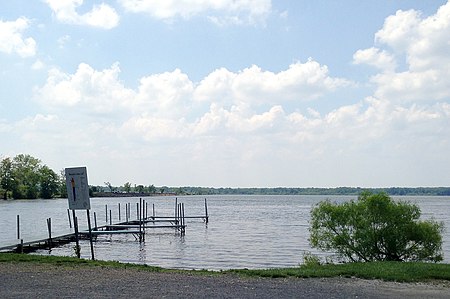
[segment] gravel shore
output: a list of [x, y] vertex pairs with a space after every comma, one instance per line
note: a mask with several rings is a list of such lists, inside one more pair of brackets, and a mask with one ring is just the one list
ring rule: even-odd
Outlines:
[[448, 282], [427, 284], [384, 282], [377, 280], [365, 280], [353, 278], [342, 278], [312, 279], [290, 278], [277, 279], [263, 278], [244, 278], [233, 274], [210, 275], [201, 275], [190, 273], [173, 273], [167, 272], [157, 273], [134, 269], [122, 269], [98, 267], [74, 266], [58, 266], [46, 264], [30, 263], [0, 263], [0, 298], [450, 298], [450, 287]]

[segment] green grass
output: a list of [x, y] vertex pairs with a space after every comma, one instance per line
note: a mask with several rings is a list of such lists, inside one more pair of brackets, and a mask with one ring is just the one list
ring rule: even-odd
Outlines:
[[259, 270], [239, 269], [216, 272], [203, 270], [199, 271], [187, 270], [174, 270], [151, 266], [105, 261], [93, 261], [68, 257], [45, 256], [21, 254], [2, 253], [0, 256], [0, 267], [2, 262], [17, 263], [27, 262], [30, 263], [41, 263], [59, 266], [76, 267], [105, 267], [125, 269], [133, 269], [145, 271], [160, 272], [172, 272], [217, 275], [237, 274], [238, 275], [252, 277], [267, 277], [274, 278], [287, 277], [310, 278], [339, 277], [356, 277], [366, 279], [379, 279], [388, 281], [409, 282], [428, 282], [436, 280], [445, 280], [450, 281], [450, 264], [445, 264], [410, 262], [382, 262], [360, 263], [334, 264], [300, 266], [292, 268], [272, 269]]
[[96, 260], [94, 261], [86, 259], [79, 259], [74, 257], [54, 256], [31, 255], [27, 254], [5, 253], [0, 253], [0, 265], [5, 262], [14, 263], [36, 263], [49, 264], [57, 266], [78, 267], [98, 267], [124, 269], [133, 269], [154, 272], [175, 272], [210, 273], [214, 272], [203, 270], [181, 270], [169, 269], [153, 266], [128, 263], [122, 263], [115, 261], [104, 261]]
[[295, 268], [256, 270], [229, 270], [232, 272], [248, 276], [273, 277], [300, 277], [304, 278], [333, 277], [355, 277], [367, 279], [379, 279], [388, 281], [409, 282], [416, 282], [420, 281], [424, 282], [434, 280], [450, 280], [450, 264], [423, 263], [415, 262], [372, 262], [368, 263], [327, 264], [323, 265], [302, 266]]

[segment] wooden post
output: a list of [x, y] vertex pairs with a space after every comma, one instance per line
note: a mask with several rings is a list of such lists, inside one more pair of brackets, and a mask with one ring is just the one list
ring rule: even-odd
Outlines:
[[90, 241], [91, 255], [92, 260], [95, 260], [94, 253], [93, 240], [92, 233], [91, 222], [90, 215], [90, 211], [91, 210], [87, 209], [87, 219], [88, 223], [89, 237]]
[[153, 221], [155, 218], [155, 206], [153, 202], [152, 207], [152, 211]]
[[48, 244], [50, 250], [52, 247], [52, 239], [51, 224], [51, 218], [48, 218], [47, 220], [48, 236], [49, 234]]
[[185, 220], [184, 207], [184, 203], [182, 203], [182, 233], [184, 236], [185, 232]]
[[106, 221], [104, 222], [108, 223], [108, 208], [106, 204], [105, 207], [105, 213]]
[[176, 216], [178, 216], [177, 212], [178, 214], [178, 205], [177, 198], [175, 198], [175, 219], [179, 218]]
[[205, 222], [207, 225], [209, 220], [208, 211], [207, 204], [207, 200], [205, 197], [205, 218], [206, 216], [205, 221]]
[[72, 228], [72, 224], [70, 215], [70, 211], [71, 210], [67, 209], [67, 213], [69, 222], [69, 227]]
[[135, 219], [139, 219], [139, 203], [136, 203], [136, 216], [137, 218]]
[[111, 226], [112, 224], [112, 210], [109, 210], [109, 220]]
[[144, 207], [145, 199], [144, 201], [141, 197], [140, 199], [139, 204], [139, 224], [140, 236], [140, 240], [141, 242], [144, 241], [144, 231], [145, 233], [144, 226]]
[[118, 203], [119, 215], [119, 223], [121, 220], [121, 208], [120, 203]]
[[178, 204], [177, 219], [177, 224], [179, 227], [180, 233], [181, 231], [181, 224], [182, 226], [181, 219], [181, 203]]
[[17, 239], [20, 239], [20, 215], [17, 215]]
[[126, 209], [125, 213], [127, 213], [125, 215], [126, 223], [128, 223], [128, 218], [129, 220], [128, 216], [129, 212], [128, 214], [128, 203], [126, 203]]
[[145, 202], [145, 214], [144, 219], [147, 220], [148, 216], [148, 204], [149, 203]]
[[97, 227], [97, 221], [96, 212], [94, 212], [94, 226], [95, 224], [94, 230], [95, 230], [99, 229]]
[[76, 217], [76, 213], [75, 210], [72, 210], [73, 214], [74, 227], [75, 233], [76, 247], [75, 251], [77, 255], [78, 258], [80, 258], [80, 254], [81, 250], [79, 244], [78, 227], [78, 222]]

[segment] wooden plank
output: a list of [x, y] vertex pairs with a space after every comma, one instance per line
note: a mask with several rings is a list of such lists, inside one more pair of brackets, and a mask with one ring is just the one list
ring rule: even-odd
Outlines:
[[[146, 229], [149, 228], [175, 228], [186, 227], [182, 225], [155, 225], [153, 226], [141, 226]], [[108, 225], [108, 228], [117, 229], [124, 228], [122, 229], [133, 228], [139, 228], [139, 225]]]
[[[137, 234], [142, 233], [138, 230], [128, 230], [110, 231], [107, 230], [103, 231], [92, 231], [92, 235], [103, 235], [112, 234]], [[90, 233], [88, 232], [82, 232], [79, 234], [87, 235]]]

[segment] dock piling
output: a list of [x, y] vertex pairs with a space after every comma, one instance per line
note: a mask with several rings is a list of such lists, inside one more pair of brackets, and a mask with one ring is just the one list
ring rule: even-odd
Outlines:
[[95, 260], [94, 253], [93, 241], [92, 234], [91, 222], [90, 215], [90, 211], [91, 210], [87, 209], [87, 216], [88, 226], [89, 236], [91, 252], [91, 256], [92, 260]]
[[208, 211], [207, 204], [207, 200], [206, 197], [204, 203], [205, 201], [205, 223], [208, 224], [209, 220]]
[[75, 237], [76, 243], [75, 252], [78, 258], [80, 258], [80, 252], [81, 252], [79, 244], [78, 227], [78, 223], [75, 210], [72, 210], [73, 214], [74, 227], [75, 233]]
[[17, 215], [17, 239], [20, 239], [20, 215]]
[[50, 250], [52, 247], [52, 237], [51, 222], [51, 218], [48, 218], [47, 220], [48, 236], [49, 236], [48, 241], [48, 246]]

